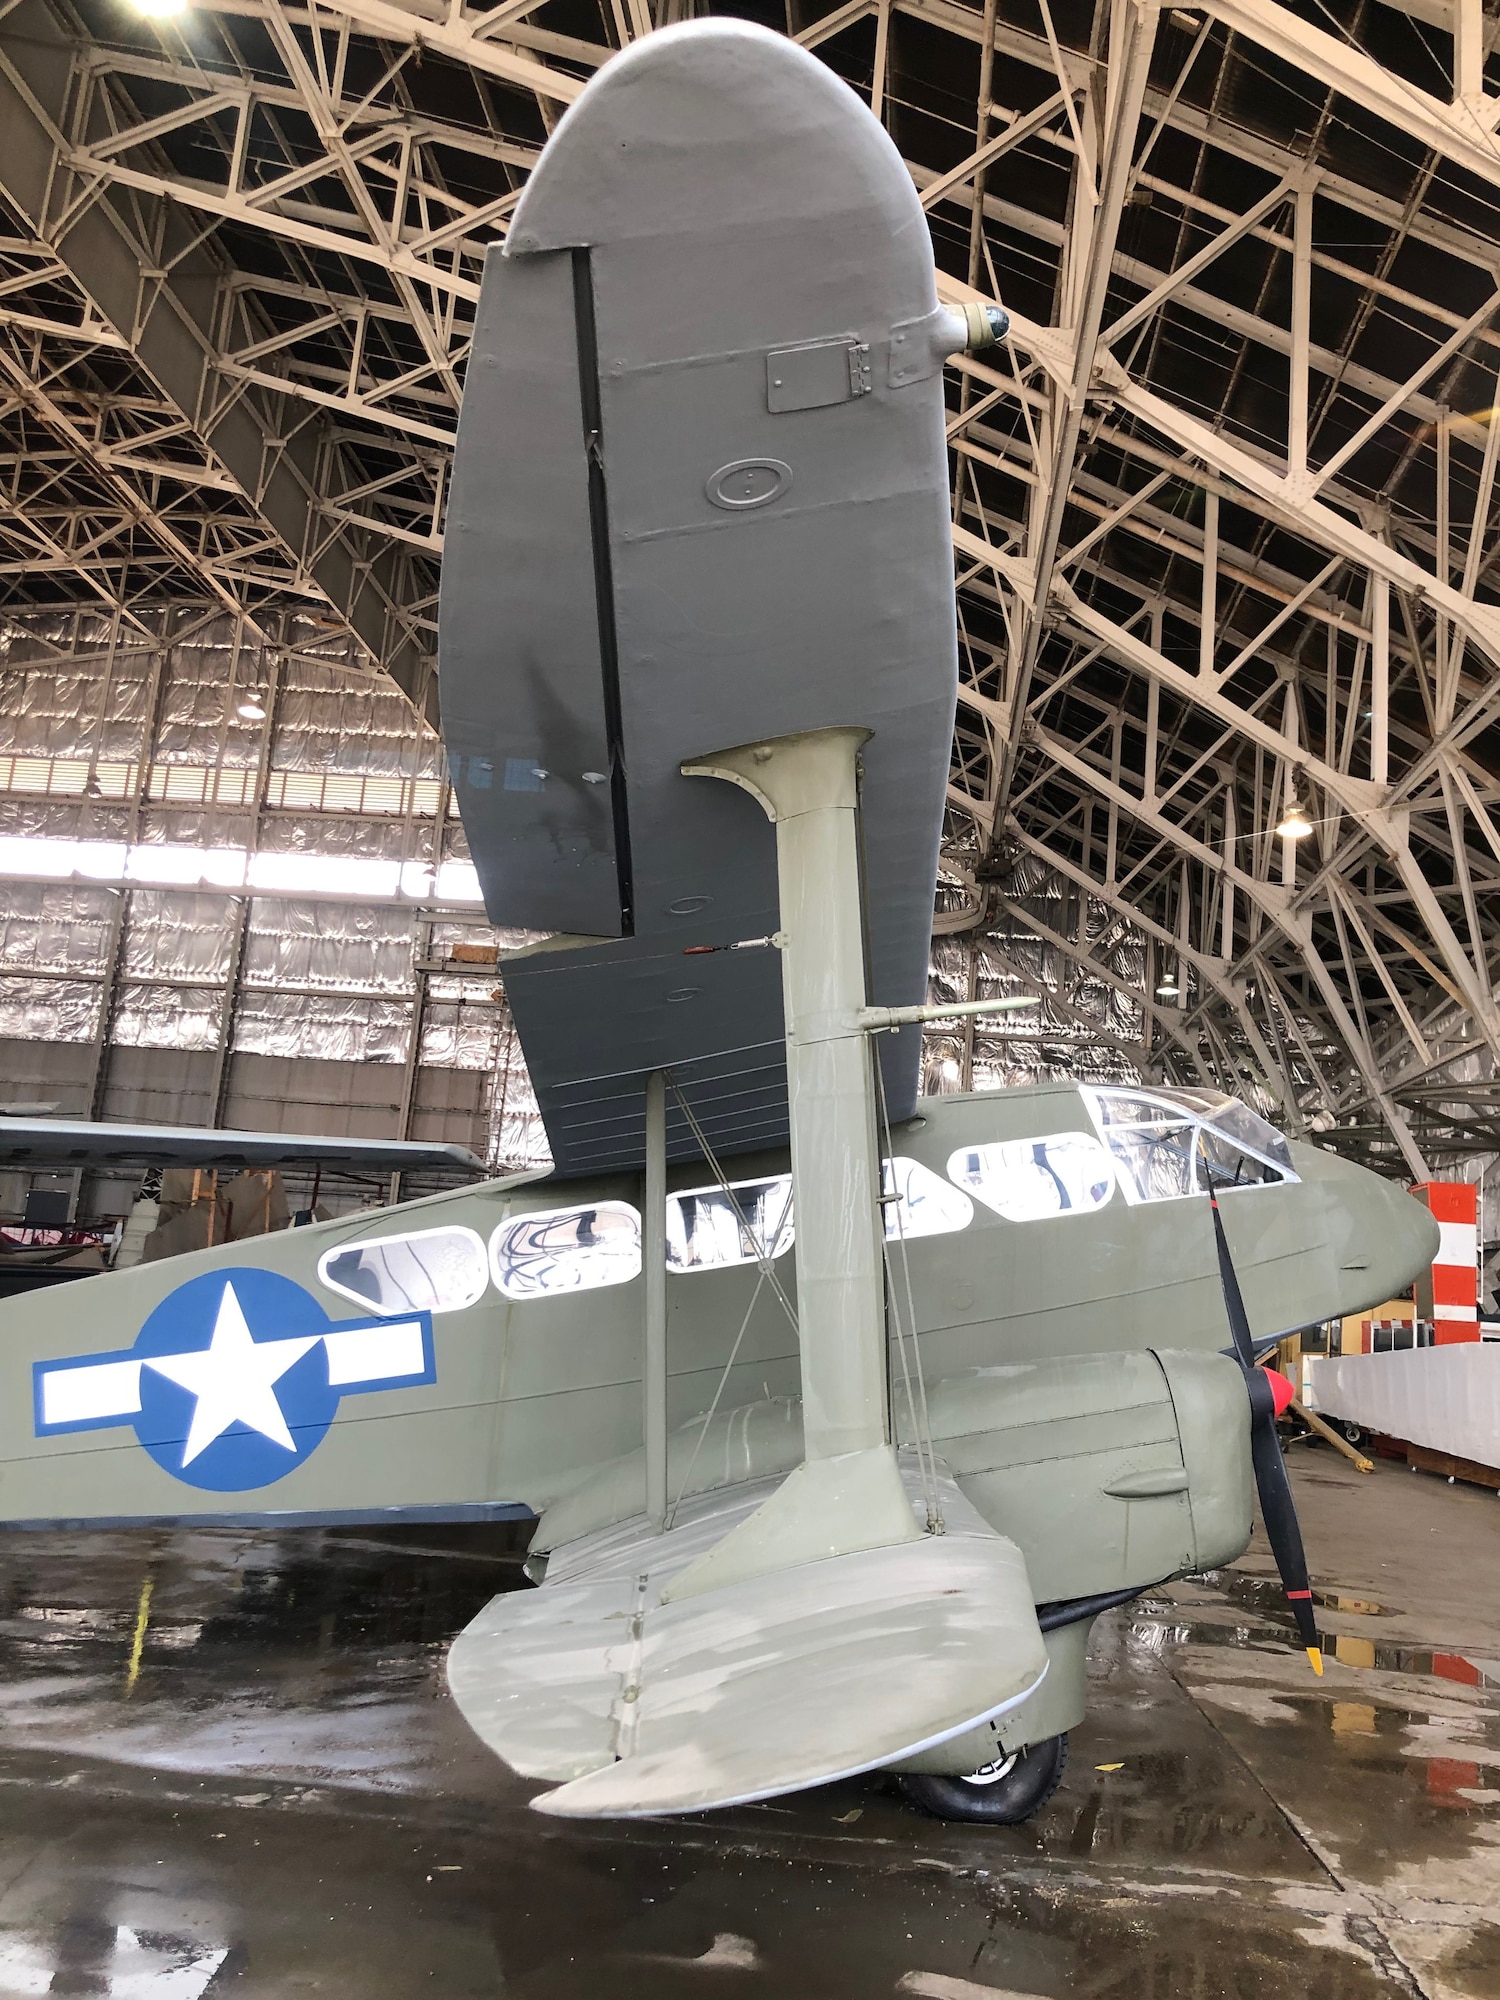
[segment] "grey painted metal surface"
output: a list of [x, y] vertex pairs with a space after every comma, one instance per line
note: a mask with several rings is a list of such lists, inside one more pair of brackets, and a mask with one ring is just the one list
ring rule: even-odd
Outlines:
[[[786, 1142], [785, 1052], [777, 955], [770, 947], [685, 954], [680, 942], [629, 940], [508, 960], [501, 971], [557, 1170], [565, 1174], [632, 1167], [644, 1156], [643, 1071], [669, 1066], [714, 1149], [728, 1153]], [[676, 1099], [668, 1097], [667, 1152], [674, 1161], [698, 1156], [698, 1147]]]
[[767, 1497], [764, 1483], [695, 1502], [669, 1534], [658, 1537], [642, 1521], [563, 1548], [552, 1557], [547, 1580], [533, 1597], [498, 1596], [450, 1649], [449, 1682], [459, 1706], [478, 1734], [516, 1770], [559, 1783], [533, 1803], [558, 1816], [637, 1816], [742, 1803], [890, 1763], [1018, 1706], [1046, 1675], [1047, 1661], [1021, 1553], [944, 1481], [948, 1533], [932, 1538], [915, 1530], [926, 1509], [922, 1482], [911, 1468], [906, 1479], [914, 1536], [898, 1546], [867, 1549], [745, 1581], [679, 1603], [663, 1595], [674, 1579], [742, 1527]]
[[660, 1531], [666, 1522], [668, 1465], [668, 1398], [666, 1180], [665, 1076], [653, 1071], [646, 1081], [646, 1138], [642, 1198], [642, 1240], [644, 1312], [643, 1343], [643, 1426], [646, 1469], [646, 1514], [654, 1530]]
[[[866, 726], [863, 837], [872, 998], [893, 1005], [921, 1001], [957, 678], [940, 359], [956, 342], [936, 299], [930, 241], [910, 178], [889, 139], [849, 89], [791, 43], [741, 22], [664, 30], [619, 59], [565, 118], [528, 184], [502, 254], [490, 253], [478, 332], [478, 400], [463, 418], [442, 619], [443, 714], [492, 919], [629, 940], [552, 968], [546, 957], [515, 963], [507, 985], [559, 1168], [567, 1172], [640, 1160], [640, 1110], [626, 1114], [624, 1077], [685, 1062], [718, 1116], [715, 1144], [736, 1151], [774, 1137], [781, 1018], [773, 975], [734, 958], [672, 956], [767, 935], [777, 927], [774, 842], [749, 800], [682, 779], [680, 765], [724, 746], [828, 726]], [[882, 1051], [893, 1116], [913, 1107], [916, 1037]]]
[[614, 750], [606, 711], [590, 509], [590, 462], [582, 408], [572, 259], [525, 259], [490, 256], [460, 424], [443, 567], [441, 714], [449, 767], [469, 840], [483, 872], [492, 917], [510, 926], [602, 936], [619, 935], [622, 922], [611, 801]]

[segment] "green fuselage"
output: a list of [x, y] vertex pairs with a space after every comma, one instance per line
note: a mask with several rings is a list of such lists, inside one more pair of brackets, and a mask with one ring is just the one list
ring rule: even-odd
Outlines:
[[[172, 1517], [213, 1511], [313, 1515], [339, 1510], [507, 1501], [540, 1511], [602, 1464], [639, 1448], [641, 1437], [642, 1278], [515, 1300], [488, 1283], [471, 1305], [433, 1313], [435, 1381], [343, 1396], [322, 1446], [280, 1477], [248, 1490], [206, 1493], [149, 1457], [128, 1424], [38, 1436], [33, 1422], [33, 1364], [128, 1349], [152, 1309], [195, 1276], [246, 1268], [279, 1272], [306, 1289], [335, 1323], [371, 1312], [318, 1277], [341, 1247], [416, 1231], [466, 1229], [487, 1245], [511, 1217], [610, 1202], [639, 1206], [637, 1176], [585, 1183], [525, 1176], [156, 1263], [4, 1305], [0, 1517], [11, 1520]], [[892, 1244], [892, 1293], [904, 1311], [908, 1271], [924, 1377], [929, 1384], [999, 1365], [1146, 1349], [1221, 1350], [1228, 1343], [1206, 1199], [1200, 1196], [1129, 1203], [1118, 1184], [1098, 1207], [1013, 1222], [976, 1199], [967, 1226]], [[1431, 1255], [1436, 1226], [1403, 1190], [1331, 1155], [1299, 1144], [1290, 1151], [1299, 1179], [1235, 1188], [1221, 1202], [1255, 1333], [1264, 1337], [1358, 1309], [1394, 1294]], [[729, 1267], [668, 1273], [669, 1426], [680, 1427], [718, 1400], [722, 1410], [798, 1393], [797, 1341], [785, 1311], [753, 1261]], [[946, 1181], [949, 1161], [967, 1147], [1093, 1130], [1078, 1089], [1054, 1084], [924, 1101], [923, 1116], [895, 1130], [891, 1151]], [[726, 1164], [735, 1183], [786, 1172], [785, 1154], [738, 1158]], [[702, 1188], [712, 1177], [697, 1163], [672, 1169], [670, 1188]], [[795, 1302], [795, 1248], [775, 1259], [781, 1288]], [[720, 1381], [743, 1322], [736, 1361]]]

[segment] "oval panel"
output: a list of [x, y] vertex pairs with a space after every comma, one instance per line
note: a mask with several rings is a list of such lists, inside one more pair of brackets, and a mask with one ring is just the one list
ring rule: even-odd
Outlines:
[[711, 504], [728, 511], [746, 511], [770, 504], [787, 492], [792, 480], [792, 470], [785, 462], [767, 458], [750, 458], [729, 463], [711, 474], [706, 484], [706, 495]]

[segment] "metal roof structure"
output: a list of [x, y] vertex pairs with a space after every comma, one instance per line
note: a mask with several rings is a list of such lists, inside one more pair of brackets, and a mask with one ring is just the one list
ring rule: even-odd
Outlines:
[[[948, 377], [962, 684], [938, 929], [947, 937], [1013, 930], [1042, 864], [1076, 899], [1051, 944], [1106, 987], [1120, 926], [1146, 940], [1139, 1059], [1152, 1074], [1259, 1094], [1289, 1123], [1418, 1176], [1445, 1158], [1500, 1150], [1500, 1015], [1490, 978], [1500, 874], [1500, 597], [1494, 577], [1500, 96], [1484, 88], [1495, 28], [1477, 0], [1219, 0], [1185, 11], [1129, 0], [855, 0], [819, 15], [790, 0], [736, 8], [796, 36], [871, 100], [912, 169], [950, 298], [1003, 297], [1015, 326], [997, 361], [963, 360]], [[498, 237], [555, 118], [617, 46], [694, 11], [692, 0], [420, 0], [213, 0], [153, 21], [118, 0], [16, 0], [0, 25], [0, 608], [97, 601], [126, 629], [168, 601], [228, 608], [248, 629], [292, 602], [356, 637], [420, 704], [430, 702], [447, 471], [485, 245]], [[1294, 802], [1310, 835], [1277, 835]]]

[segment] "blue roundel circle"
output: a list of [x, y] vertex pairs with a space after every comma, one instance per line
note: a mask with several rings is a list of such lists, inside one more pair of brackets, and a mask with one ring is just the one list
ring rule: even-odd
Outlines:
[[144, 1322], [131, 1352], [139, 1359], [139, 1410], [133, 1421], [139, 1444], [174, 1478], [211, 1491], [240, 1491], [272, 1484], [299, 1466], [323, 1441], [340, 1400], [329, 1380], [328, 1350], [322, 1337], [331, 1323], [317, 1301], [299, 1285], [280, 1274], [251, 1267], [231, 1267], [193, 1278], [164, 1299]]

